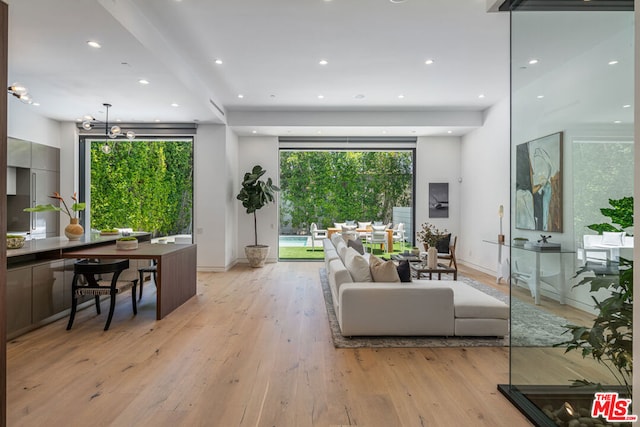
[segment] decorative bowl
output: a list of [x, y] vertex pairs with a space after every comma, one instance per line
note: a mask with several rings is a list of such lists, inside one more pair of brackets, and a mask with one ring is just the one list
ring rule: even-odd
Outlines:
[[133, 240], [122, 240], [120, 239], [116, 240], [116, 249], [121, 250], [130, 250], [137, 249], [138, 247], [138, 243], [137, 239], [134, 238]]
[[25, 238], [24, 236], [12, 235], [7, 235], [7, 249], [18, 249], [23, 247], [24, 246]]

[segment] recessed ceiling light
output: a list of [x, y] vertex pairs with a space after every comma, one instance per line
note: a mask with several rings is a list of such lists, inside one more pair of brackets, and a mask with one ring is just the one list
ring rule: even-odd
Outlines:
[[328, 64], [328, 61], [326, 59], [322, 59], [319, 61], [319, 65], [323, 65], [323, 66]]
[[397, 4], [406, 2], [406, 0], [390, 0], [391, 3], [393, 3]]
[[618, 64], [618, 61], [616, 60], [612, 60], [608, 62], [608, 65], [614, 65]]
[[544, 95], [539, 95], [538, 94], [537, 99], [543, 99], [544, 97]]
[[324, 95], [321, 94], [317, 96], [319, 100], [320, 99], [324, 99]]
[[257, 133], [257, 130], [252, 130], [252, 133], [255, 134]]
[[532, 59], [527, 62], [531, 65], [537, 64], [540, 61], [537, 59]]
[[219, 65], [223, 64], [223, 61], [220, 59], [215, 59], [215, 64]]
[[398, 96], [399, 99], [404, 99], [405, 97], [405, 95], [401, 94], [399, 95]]
[[616, 120], [612, 123], [619, 124], [623, 122], [619, 120]]
[[160, 119], [156, 119], [153, 121], [157, 122], [160, 122]]
[[427, 59], [425, 62], [426, 65], [432, 65], [434, 62], [434, 60], [432, 59]]
[[629, 108], [632, 106], [630, 104], [626, 104], [625, 106], [624, 104], [622, 108]]
[[179, 107], [179, 104], [175, 103], [172, 103], [171, 106], [174, 107]]
[[33, 102], [32, 105], [35, 106], [40, 106], [40, 103], [36, 102]]
[[244, 95], [243, 94], [239, 94], [236, 96], [240, 99], [243, 99], [244, 97]]
[[320, 130], [317, 131], [318, 134], [322, 134], [322, 131]]
[[450, 134], [454, 131], [448, 130], [450, 131], [447, 131], [448, 134]]
[[386, 134], [388, 132], [386, 130], [382, 130], [381, 132], [382, 134]]
[[84, 120], [82, 118], [78, 118], [77, 117], [76, 122], [81, 122]]
[[86, 42], [90, 47], [95, 48], [101, 48], [101, 45], [99, 43], [95, 41], [90, 40]]
[[479, 93], [478, 98], [482, 99], [485, 98], [485, 95], [483, 94], [480, 94]]
[[140, 79], [138, 82], [143, 85], [148, 85], [150, 82], [148, 80], [144, 79]]

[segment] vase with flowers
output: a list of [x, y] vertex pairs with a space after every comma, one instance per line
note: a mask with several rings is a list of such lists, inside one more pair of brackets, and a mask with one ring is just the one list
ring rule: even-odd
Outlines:
[[29, 212], [35, 212], [58, 211], [62, 212], [69, 216], [71, 222], [65, 228], [65, 236], [70, 240], [79, 240], [84, 234], [84, 230], [81, 224], [79, 224], [77, 215], [79, 211], [85, 210], [86, 203], [79, 203], [75, 192], [71, 198], [73, 202], [70, 208], [67, 204], [62, 196], [58, 192], [54, 192], [50, 197], [59, 201], [62, 206], [56, 206], [52, 204], [37, 205], [31, 208], [25, 208], [24, 211]]
[[427, 264], [428, 268], [436, 268], [437, 264], [437, 256], [438, 252], [437, 247], [437, 243], [448, 236], [448, 231], [445, 229], [441, 231], [436, 228], [433, 224], [427, 223], [423, 223], [420, 230], [417, 233], [417, 240], [422, 242], [427, 252]]

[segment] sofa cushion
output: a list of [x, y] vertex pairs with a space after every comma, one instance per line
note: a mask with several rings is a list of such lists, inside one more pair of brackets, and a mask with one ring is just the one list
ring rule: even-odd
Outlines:
[[625, 232], [603, 232], [602, 237], [602, 244], [609, 246], [624, 246], [624, 240]]
[[461, 282], [453, 281], [447, 281], [450, 283], [454, 293], [454, 310], [456, 318], [478, 318], [505, 319], [509, 319], [509, 306], [501, 301], [474, 288]]
[[346, 243], [341, 238], [341, 240], [336, 246], [336, 250], [341, 260], [344, 262], [346, 251], [348, 249]]
[[398, 274], [397, 269], [395, 265], [392, 261], [385, 261], [375, 256], [370, 256], [369, 263], [371, 275], [374, 282], [400, 282], [400, 278]]
[[397, 267], [398, 276], [399, 276], [401, 282], [410, 282], [412, 281], [411, 276], [411, 270], [410, 266], [409, 261], [405, 260], [401, 261], [400, 261]]
[[353, 248], [348, 248], [346, 252], [345, 259], [345, 265], [351, 276], [354, 282], [372, 282], [371, 272], [370, 274], [369, 264], [366, 259]]
[[344, 223], [334, 223], [334, 227], [339, 229], [343, 228], [341, 227], [347, 224], [343, 222]]
[[366, 229], [371, 226], [371, 222], [358, 222], [358, 228], [361, 229]]
[[362, 242], [358, 239], [354, 239], [356, 240], [348, 240], [347, 245], [350, 248], [352, 248], [356, 250], [359, 254], [364, 255], [364, 248]]
[[336, 248], [337, 248], [338, 242], [343, 241], [343, 240], [340, 233], [333, 233], [331, 236], [331, 241]]

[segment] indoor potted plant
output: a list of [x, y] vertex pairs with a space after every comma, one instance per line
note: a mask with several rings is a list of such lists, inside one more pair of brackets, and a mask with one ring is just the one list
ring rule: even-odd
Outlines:
[[77, 213], [85, 209], [86, 203], [79, 203], [75, 192], [71, 198], [74, 203], [69, 208], [62, 196], [58, 192], [54, 192], [53, 195], [48, 197], [61, 201], [62, 207], [57, 207], [52, 204], [38, 205], [34, 207], [22, 209], [27, 212], [35, 212], [58, 211], [62, 212], [69, 216], [71, 222], [64, 228], [65, 236], [70, 240], [79, 240], [84, 234], [84, 230], [82, 226], [78, 221]]
[[257, 222], [256, 211], [260, 209], [266, 205], [275, 201], [275, 192], [279, 191], [279, 187], [275, 186], [270, 177], [265, 181], [259, 179], [267, 172], [259, 165], [255, 165], [251, 172], [245, 173], [242, 183], [242, 188], [236, 198], [241, 201], [243, 206], [246, 210], [247, 214], [253, 214], [254, 220], [254, 244], [245, 246], [245, 253], [251, 267], [262, 267], [269, 253], [269, 245], [259, 245], [257, 237]]
[[427, 223], [423, 223], [420, 230], [417, 233], [417, 240], [422, 242], [427, 252], [427, 264], [429, 268], [435, 268], [437, 264], [437, 257], [438, 251], [436, 246], [439, 241], [446, 238], [449, 232], [445, 229], [442, 231], [438, 230], [433, 224]]

